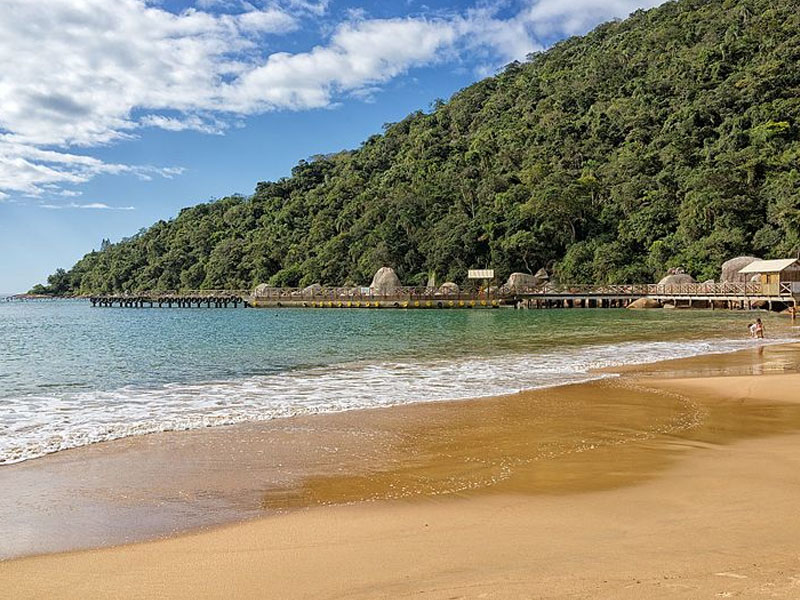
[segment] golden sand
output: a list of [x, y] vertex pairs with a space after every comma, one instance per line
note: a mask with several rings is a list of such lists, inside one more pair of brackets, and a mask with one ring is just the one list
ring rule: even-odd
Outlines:
[[[289, 513], [159, 541], [0, 562], [0, 590], [9, 598], [625, 598], [800, 597], [800, 407], [797, 347], [777, 350], [665, 363], [614, 379], [471, 402], [429, 404], [324, 417], [324, 436], [308, 422], [284, 436], [286, 445], [310, 449], [315, 439], [331, 444], [337, 431], [363, 432], [356, 443], [341, 443], [332, 461], [280, 486], [265, 485], [259, 499], [264, 510], [306, 507]], [[156, 441], [129, 443], [119, 455], [133, 470], [144, 455], [159, 457], [163, 446]], [[229, 468], [229, 484], [252, 490], [251, 478], [264, 476], [250, 461], [248, 469]], [[252, 436], [238, 448], [248, 457], [267, 447], [273, 437]], [[187, 441], [173, 462], [201, 448]], [[114, 445], [94, 451], [113, 456]], [[736, 376], [708, 375], [722, 372], [744, 373]]]

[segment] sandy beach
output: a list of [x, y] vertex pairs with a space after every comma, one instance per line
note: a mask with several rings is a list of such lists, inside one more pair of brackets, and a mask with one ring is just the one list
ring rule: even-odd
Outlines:
[[[262, 518], [153, 541], [0, 561], [3, 597], [14, 598], [626, 598], [799, 597], [800, 586], [800, 520], [796, 518], [800, 489], [800, 348], [792, 345], [726, 355], [698, 357], [627, 370], [621, 377], [497, 398], [345, 413], [279, 424], [159, 435], [86, 448], [19, 465], [34, 494], [53, 473], [75, 472], [86, 481], [87, 464], [99, 471], [108, 487], [115, 476], [170, 499], [170, 480], [187, 495], [227, 489], [239, 498], [260, 497]], [[278, 440], [286, 450], [279, 462], [303, 475], [270, 487], [277, 466], [255, 459]], [[212, 464], [202, 452], [219, 457], [219, 444], [230, 444], [235, 435], [236, 447]], [[128, 497], [127, 504], [148, 504]], [[127, 526], [135, 530], [135, 512]]]

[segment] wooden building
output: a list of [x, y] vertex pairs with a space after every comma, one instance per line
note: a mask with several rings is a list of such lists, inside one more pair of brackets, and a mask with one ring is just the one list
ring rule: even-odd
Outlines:
[[772, 295], [776, 296], [789, 293], [800, 294], [800, 260], [789, 258], [790, 259], [758, 260], [752, 262], [740, 270], [740, 274], [745, 275], [748, 279], [753, 278], [761, 283], [762, 287], [761, 293], [765, 295]]

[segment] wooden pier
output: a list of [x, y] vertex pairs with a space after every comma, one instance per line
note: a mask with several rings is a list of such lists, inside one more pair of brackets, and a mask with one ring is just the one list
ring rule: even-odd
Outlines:
[[249, 304], [246, 298], [248, 292], [239, 290], [230, 291], [226, 290], [208, 290], [206, 291], [168, 292], [142, 292], [131, 294], [94, 296], [89, 298], [93, 307], [148, 308], [235, 308], [241, 307], [246, 308]]
[[94, 307], [151, 308], [302, 308], [319, 309], [323, 308], [468, 309], [487, 309], [505, 307], [535, 309], [568, 308], [625, 308], [638, 299], [647, 298], [676, 307], [719, 309], [752, 309], [761, 308], [771, 310], [790, 308], [795, 311], [800, 303], [800, 285], [784, 283], [771, 285], [754, 282], [750, 283], [702, 283], [675, 285], [641, 284], [613, 285], [591, 285], [547, 284], [535, 287], [511, 289], [505, 287], [463, 291], [456, 293], [442, 293], [433, 288], [399, 288], [390, 294], [371, 293], [368, 288], [279, 288], [263, 289], [257, 294], [241, 290], [201, 290], [181, 292], [140, 292], [132, 294], [94, 296], [89, 299]]
[[439, 293], [436, 288], [414, 287], [399, 287], [391, 293], [384, 294], [373, 292], [369, 288], [333, 287], [329, 288], [317, 287], [312, 290], [297, 288], [269, 288], [249, 297], [250, 306], [261, 308], [284, 308], [288, 307], [307, 308], [358, 308], [367, 309], [384, 308], [407, 309], [438, 309], [451, 308], [476, 309], [498, 308], [505, 305], [505, 295], [496, 290], [473, 290], [457, 293]]
[[800, 302], [800, 287], [787, 283], [771, 284], [751, 283], [698, 283], [674, 285], [641, 284], [607, 285], [603, 286], [549, 284], [514, 291], [514, 296], [517, 302], [528, 308], [557, 308], [590, 307], [605, 308], [626, 307], [632, 302], [641, 298], [647, 298], [678, 307], [715, 309], [719, 308], [740, 309], [766, 308], [770, 310], [777, 307], [796, 308]]
[[800, 300], [800, 283], [779, 283], [769, 284], [757, 282], [739, 283], [687, 284], [675, 286], [652, 286], [655, 288], [647, 293], [649, 297], [661, 302], [682, 303], [688, 308], [703, 302], [710, 308], [746, 309], [763, 308], [770, 310], [777, 308], [791, 308], [796, 311]]

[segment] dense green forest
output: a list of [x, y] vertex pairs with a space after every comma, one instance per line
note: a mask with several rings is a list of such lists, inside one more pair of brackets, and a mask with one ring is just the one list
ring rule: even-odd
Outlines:
[[668, 267], [681, 266], [700, 280], [718, 276], [723, 260], [746, 252], [766, 257], [797, 256], [800, 251], [800, 11], [797, 0], [681, 0], [601, 26], [584, 37], [568, 39], [455, 94], [448, 102], [436, 101], [429, 113], [417, 112], [366, 140], [359, 149], [300, 161], [288, 178], [258, 184], [252, 197], [228, 197], [182, 210], [177, 217], [86, 255], [70, 271], [57, 271], [43, 290], [59, 294], [159, 289], [248, 288], [260, 282], [282, 285], [365, 283], [381, 265], [393, 266], [406, 284], [420, 284], [434, 271], [439, 281], [462, 281], [469, 267], [494, 267], [500, 276], [547, 267], [563, 282], [644, 282], [656, 280]]

